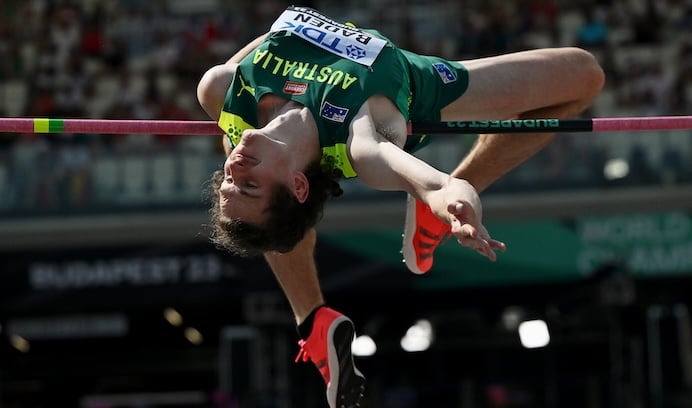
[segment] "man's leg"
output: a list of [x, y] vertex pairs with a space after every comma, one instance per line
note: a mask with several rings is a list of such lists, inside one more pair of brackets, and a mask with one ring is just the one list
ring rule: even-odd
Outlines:
[[325, 303], [318, 279], [318, 275], [314, 255], [314, 250], [316, 243], [316, 233], [313, 228], [291, 252], [285, 253], [271, 252], [265, 253], [264, 257], [274, 274], [288, 300], [298, 325], [304, 322], [312, 312]]
[[330, 408], [358, 406], [364, 392], [365, 380], [354, 364], [351, 346], [355, 333], [354, 324], [348, 317], [324, 305], [323, 295], [319, 283], [314, 254], [316, 243], [316, 232], [312, 228], [291, 252], [285, 253], [269, 252], [264, 255], [289, 302], [295, 317], [301, 339], [299, 343], [301, 348], [296, 360], [312, 361], [320, 372], [327, 386], [326, 394]]
[[[573, 117], [587, 108], [599, 93], [604, 83], [603, 71], [592, 55], [581, 49], [567, 47], [563, 48], [534, 50], [461, 62], [469, 70], [469, 87], [463, 95], [442, 110], [442, 121], [495, 119], [564, 118]], [[498, 179], [527, 160], [553, 140], [554, 134], [514, 134], [480, 135], [474, 146], [459, 165], [451, 172], [452, 176], [468, 180], [480, 193]], [[432, 268], [434, 251], [451, 230], [447, 224], [433, 215], [429, 208], [410, 197], [407, 204], [406, 221], [402, 253], [407, 266], [413, 273], [424, 274]]]
[[[442, 110], [442, 121], [451, 120], [557, 118], [574, 117], [588, 107], [601, 91], [604, 83], [604, 73], [592, 54], [578, 48], [566, 47], [527, 51], [461, 62], [469, 69], [469, 87], [463, 95]], [[480, 192], [508, 172], [534, 155], [549, 143], [555, 134], [540, 134], [505, 135], [481, 135], [474, 147], [460, 164], [451, 174], [466, 179]]]

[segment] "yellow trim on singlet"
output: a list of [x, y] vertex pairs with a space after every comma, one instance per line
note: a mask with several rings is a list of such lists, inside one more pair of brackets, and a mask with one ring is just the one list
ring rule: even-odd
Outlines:
[[323, 147], [322, 150], [323, 153], [322, 162], [333, 160], [333, 167], [341, 170], [344, 177], [349, 178], [356, 177], [357, 175], [356, 171], [354, 170], [348, 157], [347, 151], [345, 143], [338, 143], [332, 146]]
[[222, 111], [217, 125], [225, 132], [232, 146], [236, 146], [240, 141], [243, 131], [249, 129], [254, 129], [254, 127], [246, 122], [239, 116], [228, 112]]

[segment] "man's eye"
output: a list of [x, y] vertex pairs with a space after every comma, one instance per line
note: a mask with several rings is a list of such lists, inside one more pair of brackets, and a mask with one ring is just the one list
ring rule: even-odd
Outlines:
[[246, 183], [245, 187], [249, 189], [253, 189], [257, 188], [257, 185], [255, 183], [249, 182], [247, 183]]

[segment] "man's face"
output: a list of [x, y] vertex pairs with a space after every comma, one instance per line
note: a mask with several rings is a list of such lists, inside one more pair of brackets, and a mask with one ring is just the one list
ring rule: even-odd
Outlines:
[[262, 130], [253, 129], [245, 131], [240, 142], [226, 159], [224, 166], [224, 179], [219, 190], [219, 203], [222, 214], [226, 217], [243, 221], [257, 226], [267, 219], [265, 212], [269, 205], [272, 194], [278, 184], [288, 184], [293, 169], [290, 168], [290, 158], [283, 144], [265, 135]]

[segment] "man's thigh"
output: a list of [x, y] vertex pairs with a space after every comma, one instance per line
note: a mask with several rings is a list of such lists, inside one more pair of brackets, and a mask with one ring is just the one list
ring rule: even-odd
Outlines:
[[502, 119], [514, 117], [522, 113], [542, 108], [561, 105], [579, 99], [584, 92], [583, 86], [588, 74], [583, 71], [593, 68], [593, 58], [589, 53], [577, 48], [566, 47], [525, 51], [497, 56], [471, 60], [460, 61], [469, 71], [469, 86], [465, 93], [442, 110], [442, 121], [459, 120]]

